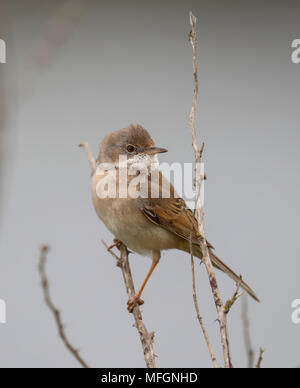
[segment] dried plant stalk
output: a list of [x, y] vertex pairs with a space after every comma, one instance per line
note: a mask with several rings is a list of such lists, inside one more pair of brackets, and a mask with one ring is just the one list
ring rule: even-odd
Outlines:
[[[135, 320], [135, 326], [137, 329], [139, 334], [144, 356], [145, 361], [147, 368], [155, 368], [155, 356], [153, 348], [154, 332], [149, 333], [143, 321], [142, 315], [139, 306], [135, 305], [132, 312]], [[103, 244], [117, 261], [117, 266], [121, 269], [127, 294], [129, 299], [133, 297], [136, 294], [131, 271], [128, 258], [129, 252], [126, 246], [123, 244], [120, 245], [120, 258], [110, 250], [109, 250], [107, 245], [103, 240], [102, 242]]]
[[189, 118], [189, 121], [196, 164], [196, 177], [195, 181], [196, 187], [196, 207], [195, 214], [198, 221], [199, 242], [202, 255], [202, 260], [205, 265], [207, 271], [212, 292], [218, 315], [218, 319], [225, 366], [227, 368], [233, 368], [230, 350], [227, 323], [226, 311], [222, 301], [213, 266], [210, 257], [205, 235], [203, 219], [203, 214], [201, 198], [200, 194], [204, 176], [201, 176], [201, 160], [203, 151], [203, 147], [199, 149], [196, 137], [195, 122], [195, 114], [198, 95], [198, 77], [197, 54], [197, 45], [196, 18], [190, 11], [190, 21], [192, 28], [189, 38], [193, 51], [193, 65], [194, 87], [193, 99], [192, 106]]
[[78, 350], [73, 346], [67, 337], [65, 331], [65, 327], [62, 321], [60, 312], [53, 302], [51, 296], [50, 297], [49, 283], [45, 268], [47, 259], [47, 255], [49, 251], [49, 247], [46, 245], [42, 245], [40, 252], [40, 259], [38, 268], [41, 280], [41, 284], [44, 296], [44, 299], [46, 304], [52, 313], [54, 317], [57, 327], [59, 335], [63, 342], [66, 347], [80, 364], [85, 368], [89, 368], [88, 364], [86, 363], [80, 355]]

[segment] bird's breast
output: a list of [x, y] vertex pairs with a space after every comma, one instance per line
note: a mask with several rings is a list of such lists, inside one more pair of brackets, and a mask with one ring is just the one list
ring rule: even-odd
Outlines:
[[[176, 244], [174, 237], [171, 233], [154, 224], [147, 219], [138, 207], [138, 200], [134, 198], [118, 198], [118, 186], [113, 175], [108, 177], [107, 173], [93, 175], [92, 183], [92, 197], [94, 206], [97, 214], [102, 221], [115, 237], [120, 240], [131, 250], [145, 256], [151, 256], [152, 250], [161, 250], [174, 248]], [[117, 186], [117, 196], [112, 198], [107, 196], [108, 185]]]

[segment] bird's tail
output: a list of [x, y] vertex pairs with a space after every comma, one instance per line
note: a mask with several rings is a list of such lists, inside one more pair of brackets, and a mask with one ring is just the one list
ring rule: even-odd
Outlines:
[[[260, 301], [253, 290], [251, 289], [249, 285], [242, 280], [241, 280], [240, 276], [239, 276], [225, 264], [214, 254], [212, 246], [208, 243], [209, 252], [212, 263], [215, 267], [225, 273], [238, 284], [240, 282], [241, 286], [255, 301], [260, 302]], [[197, 254], [198, 248], [195, 253]], [[200, 259], [202, 255], [200, 253]]]

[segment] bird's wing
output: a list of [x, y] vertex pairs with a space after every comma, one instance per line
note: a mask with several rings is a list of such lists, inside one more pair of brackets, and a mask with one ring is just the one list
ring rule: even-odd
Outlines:
[[192, 237], [192, 243], [197, 244], [198, 238], [197, 232], [198, 224], [191, 210], [187, 208], [183, 199], [179, 198], [171, 198], [169, 199], [159, 199], [147, 201], [147, 203], [143, 202], [143, 206], [141, 209], [143, 213], [150, 221], [159, 226], [164, 228], [189, 242]]
[[[158, 198], [146, 198], [140, 198], [140, 209], [145, 216], [153, 223], [188, 241], [192, 240], [193, 244], [199, 244], [198, 223], [193, 213], [186, 205], [185, 201], [178, 196], [172, 184], [170, 184], [160, 171], [160, 176], [158, 194]], [[158, 185], [156, 181], [151, 182], [151, 176], [149, 176], [149, 185]], [[167, 199], [162, 195], [168, 195]]]
[[[167, 182], [170, 186], [170, 198], [162, 198], [162, 191], [160, 186], [159, 189], [160, 198], [141, 198], [139, 202], [140, 209], [147, 219], [159, 226], [180, 237], [189, 242], [192, 241], [195, 251], [198, 257], [202, 257], [199, 241], [198, 223], [192, 211], [188, 209], [185, 202], [182, 198], [178, 197], [173, 186]], [[241, 281], [240, 277], [216, 256], [212, 250], [215, 248], [207, 241], [210, 257], [214, 266], [224, 272], [236, 282], [241, 282], [241, 287], [245, 289], [256, 301], [260, 302], [254, 291], [243, 281]], [[167, 179], [161, 175], [160, 178], [162, 182]]]

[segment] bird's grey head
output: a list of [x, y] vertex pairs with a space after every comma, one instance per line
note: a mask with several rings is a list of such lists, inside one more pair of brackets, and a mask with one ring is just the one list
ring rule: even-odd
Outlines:
[[100, 145], [97, 163], [118, 163], [120, 156], [126, 156], [130, 160], [136, 160], [139, 158], [151, 157], [159, 153], [167, 152], [167, 149], [156, 147], [151, 137], [146, 129], [139, 125], [130, 125], [129, 127], [114, 132], [105, 137]]

